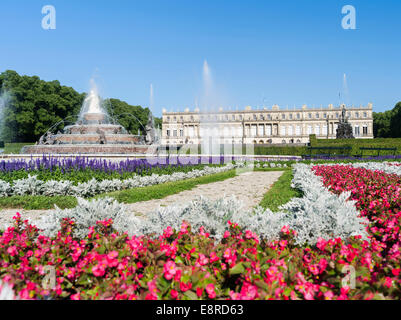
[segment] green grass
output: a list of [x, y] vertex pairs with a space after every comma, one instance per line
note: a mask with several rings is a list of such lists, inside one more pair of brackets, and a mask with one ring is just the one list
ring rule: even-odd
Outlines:
[[264, 209], [268, 208], [274, 212], [278, 212], [280, 206], [286, 203], [292, 198], [297, 197], [301, 197], [303, 193], [299, 190], [291, 188], [291, 182], [293, 178], [293, 174], [292, 170], [286, 169], [283, 173], [279, 179], [278, 179], [264, 196], [260, 204]]
[[72, 196], [56, 196], [52, 197], [44, 196], [12, 196], [10, 197], [0, 198], [0, 208], [5, 209], [15, 209], [36, 210], [53, 209], [55, 204], [62, 209], [69, 208], [73, 208], [77, 206], [77, 199]]
[[5, 143], [4, 154], [19, 154], [23, 146], [27, 145], [31, 145], [34, 143]]
[[119, 202], [124, 203], [133, 203], [142, 201], [146, 201], [154, 199], [161, 199], [180, 192], [193, 189], [196, 185], [206, 184], [225, 180], [236, 176], [236, 170], [231, 170], [226, 172], [180, 181], [173, 182], [145, 187], [118, 191], [99, 195], [95, 198], [105, 197], [108, 196], [114, 198]]

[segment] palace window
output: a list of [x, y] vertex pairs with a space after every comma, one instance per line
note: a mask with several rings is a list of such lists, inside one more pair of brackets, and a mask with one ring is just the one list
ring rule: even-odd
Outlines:
[[318, 113], [316, 113], [316, 119], [319, 119], [320, 118], [320, 114]]
[[256, 136], [257, 132], [257, 126], [256, 125], [252, 125], [251, 128], [251, 136], [254, 137]]
[[258, 128], [258, 135], [260, 136], [264, 136], [264, 125], [259, 125]]
[[282, 114], [282, 119], [285, 120], [286, 118], [285, 114]]
[[328, 131], [327, 125], [323, 125], [323, 129], [321, 130], [323, 130], [322, 134], [325, 135], [327, 135], [327, 129]]
[[272, 134], [272, 126], [271, 125], [267, 125], [266, 130], [266, 134], [267, 136], [271, 136]]
[[367, 112], [364, 112], [363, 115], [364, 118], [367, 118]]
[[288, 135], [291, 135], [289, 136], [293, 135], [293, 126], [288, 126]]
[[311, 119], [312, 118], [312, 114], [310, 113], [308, 113], [308, 118]]
[[359, 118], [359, 112], [356, 112], [355, 115], [356, 118]]
[[300, 114], [298, 112], [297, 117], [297, 119], [300, 119]]
[[360, 136], [360, 130], [359, 125], [356, 125], [354, 128], [355, 135], [356, 137]]
[[257, 120], [257, 118], [256, 114], [253, 114], [253, 119], [256, 120]]
[[320, 126], [318, 125], [316, 126], [315, 127], [315, 133], [316, 135], [320, 135]]
[[293, 118], [293, 114], [289, 114], [289, 119], [292, 120]]
[[232, 115], [232, 120], [235, 120], [235, 115]]
[[169, 138], [170, 135], [170, 131], [171, 130], [167, 129], [166, 133]]
[[271, 115], [269, 113], [267, 116], [268, 121], [269, 120], [271, 120]]
[[323, 118], [327, 119], [325, 118], [327, 118], [327, 114], [325, 112], [323, 115]]
[[309, 125], [307, 127], [307, 133], [308, 135], [312, 134], [312, 127], [313, 126]]
[[177, 137], [177, 130], [173, 130], [173, 137]]
[[296, 126], [296, 131], [295, 132], [297, 136], [301, 135], [301, 126], [299, 125]]
[[286, 134], [286, 127], [284, 126], [280, 126], [280, 134], [283, 136], [287, 135]]
[[260, 120], [264, 120], [264, 115], [262, 113], [260, 116]]
[[363, 127], [363, 135], [368, 135], [368, 128], [365, 124]]

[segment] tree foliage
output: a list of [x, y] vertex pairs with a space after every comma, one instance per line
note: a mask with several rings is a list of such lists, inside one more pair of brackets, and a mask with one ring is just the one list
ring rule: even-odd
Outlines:
[[[79, 93], [70, 87], [62, 86], [59, 81], [45, 81], [36, 76], [21, 76], [16, 71], [8, 70], [0, 74], [0, 96], [7, 96], [7, 102], [2, 113], [0, 139], [9, 142], [36, 142], [49, 128], [65, 119], [68, 121], [74, 121], [83, 103], [86, 93]], [[104, 101], [109, 113], [115, 117], [129, 131], [134, 134], [138, 134], [138, 128], [143, 133], [144, 129], [138, 122], [137, 118], [145, 127], [150, 109], [139, 106], [132, 106], [122, 101], [115, 99], [109, 99]], [[60, 130], [64, 128], [64, 123], [60, 123], [54, 130]], [[155, 123], [160, 123], [160, 119], [155, 119]]]
[[398, 102], [395, 107], [391, 110], [379, 113], [373, 112], [374, 123], [374, 138], [397, 138], [401, 137], [401, 102]]

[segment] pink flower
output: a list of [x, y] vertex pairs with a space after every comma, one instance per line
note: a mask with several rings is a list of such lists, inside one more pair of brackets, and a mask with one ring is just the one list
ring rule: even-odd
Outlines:
[[206, 287], [206, 291], [208, 295], [209, 298], [212, 299], [216, 298], [216, 296], [214, 284], [208, 284]]
[[7, 249], [7, 253], [11, 255], [12, 256], [14, 256], [18, 254], [18, 252], [16, 246], [12, 246]]
[[192, 287], [192, 283], [190, 282], [186, 283], [182, 282], [180, 282], [180, 290], [183, 292], [185, 292], [191, 289]]
[[177, 299], [178, 295], [178, 291], [177, 291], [173, 289], [170, 291], [170, 294], [172, 298], [173, 299]]
[[198, 260], [200, 265], [203, 266], [208, 264], [209, 260], [204, 254], [200, 253], [199, 256]]
[[168, 261], [168, 262], [164, 264], [164, 276], [167, 280], [171, 280], [177, 272], [176, 265], [173, 261]]
[[80, 300], [80, 293], [77, 293], [70, 296], [71, 300]]
[[96, 277], [100, 277], [104, 275], [105, 273], [105, 268], [101, 265], [99, 264], [93, 267], [92, 268], [92, 272]]
[[281, 230], [281, 232], [288, 235], [290, 232], [290, 230], [288, 226], [283, 226]]
[[219, 258], [214, 251], [212, 253], [211, 251], [210, 258], [210, 262], [212, 263], [219, 260]]
[[204, 289], [200, 287], [197, 287], [196, 289], [196, 293], [199, 298], [202, 297]]
[[386, 278], [385, 283], [384, 285], [389, 288], [392, 286], [393, 282], [391, 278], [387, 277]]

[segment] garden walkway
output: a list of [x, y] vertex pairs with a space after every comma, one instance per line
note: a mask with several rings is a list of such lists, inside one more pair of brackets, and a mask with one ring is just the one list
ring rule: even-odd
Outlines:
[[201, 195], [206, 197], [212, 200], [216, 200], [225, 196], [230, 196], [234, 195], [238, 200], [242, 201], [245, 209], [250, 209], [259, 204], [262, 199], [264, 194], [268, 191], [275, 181], [282, 175], [283, 171], [253, 171], [251, 172], [247, 172], [226, 180], [197, 186], [191, 190], [186, 190], [176, 194], [168, 196], [162, 199], [157, 199], [129, 204], [130, 211], [138, 215], [143, 215], [155, 210], [160, 206], [168, 206], [170, 205], [188, 202]]
[[[282, 175], [283, 171], [254, 171], [247, 172], [226, 180], [197, 186], [191, 190], [187, 190], [164, 198], [128, 204], [129, 211], [136, 215], [145, 215], [155, 210], [160, 206], [166, 206], [178, 203], [183, 203], [188, 202], [201, 195], [213, 200], [216, 200], [225, 196], [234, 196], [243, 202], [243, 209], [250, 209], [259, 204], [264, 195], [278, 178]], [[0, 211], [0, 230], [6, 224], [12, 223], [12, 218], [16, 212], [20, 213], [23, 219], [28, 219], [33, 223], [52, 210], [34, 210], [12, 209], [4, 209]]]

